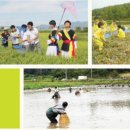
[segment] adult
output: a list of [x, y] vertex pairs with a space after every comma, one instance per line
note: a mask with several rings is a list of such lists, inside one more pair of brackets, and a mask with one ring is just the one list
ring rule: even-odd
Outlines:
[[10, 30], [11, 28], [11, 34], [10, 34], [12, 42], [12, 48], [15, 49], [19, 49], [20, 48], [19, 44], [20, 46], [20, 33], [18, 29], [17, 29], [15, 25], [11, 25]]
[[66, 114], [65, 109], [67, 108], [68, 104], [67, 102], [63, 102], [62, 105], [57, 105], [48, 109], [46, 113], [47, 118], [52, 122], [50, 123], [54, 123], [57, 124], [58, 122], [56, 118], [58, 115]]
[[52, 97], [52, 99], [59, 99], [60, 97], [59, 91], [58, 87], [55, 87], [54, 94]]
[[41, 52], [41, 48], [39, 40], [39, 32], [37, 28], [33, 27], [33, 22], [28, 22], [27, 24], [28, 30], [27, 31], [28, 41], [30, 45], [30, 50], [33, 51], [35, 50], [36, 47], [36, 50], [40, 53]]

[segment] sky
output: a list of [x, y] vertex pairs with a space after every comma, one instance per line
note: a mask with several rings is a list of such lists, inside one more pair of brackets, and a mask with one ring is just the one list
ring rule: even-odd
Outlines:
[[65, 1], [74, 1], [77, 11], [77, 18], [73, 17], [71, 13], [68, 11], [67, 10], [64, 16], [64, 18], [62, 23], [66, 20], [71, 20], [72, 22], [77, 21], [87, 21], [88, 19], [88, 5], [87, 0], [0, 0], [0, 26], [9, 26], [13, 24], [14, 24], [18, 26], [28, 22], [29, 21], [33, 21], [36, 26], [43, 24], [48, 24], [49, 21], [53, 19], [57, 21], [57, 23], [59, 22], [62, 14], [63, 10], [61, 7], [61, 3]]
[[130, 3], [130, 0], [93, 0], [93, 9], [101, 8], [112, 5], [124, 4], [125, 3]]

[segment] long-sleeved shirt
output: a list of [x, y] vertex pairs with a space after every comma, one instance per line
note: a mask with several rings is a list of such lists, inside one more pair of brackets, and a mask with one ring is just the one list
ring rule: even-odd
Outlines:
[[61, 105], [56, 105], [58, 106], [54, 106], [52, 109], [54, 113], [60, 114], [64, 114], [65, 112], [65, 108]]
[[118, 37], [121, 38], [125, 38], [125, 32], [121, 29], [119, 29], [118, 32]]
[[104, 40], [105, 42], [104, 31], [100, 28], [94, 33], [94, 37], [96, 41], [99, 41], [102, 40], [100, 41]]
[[58, 38], [57, 40], [57, 28], [55, 28], [51, 30], [51, 34], [49, 34], [49, 38], [48, 42], [47, 42], [49, 46], [56, 46]]
[[65, 113], [65, 108], [61, 105], [57, 105], [53, 107], [52, 107], [47, 110], [47, 114], [51, 116], [57, 116], [59, 114], [65, 114], [66, 112]]

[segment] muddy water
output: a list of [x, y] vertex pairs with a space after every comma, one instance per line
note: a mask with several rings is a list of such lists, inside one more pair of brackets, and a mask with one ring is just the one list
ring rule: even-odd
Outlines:
[[[74, 129], [77, 128], [103, 128], [101, 129], [108, 128], [113, 128], [122, 129], [129, 128], [130, 130], [130, 88], [99, 88], [101, 89], [93, 90], [91, 91], [86, 93], [82, 92], [80, 96], [75, 96], [74, 91], [71, 94], [67, 91], [60, 91], [61, 99], [56, 101], [52, 99], [51, 98], [53, 92], [50, 93], [46, 92], [27, 92], [25, 93], [24, 102], [24, 127], [27, 128], [60, 128], [62, 127]], [[68, 101], [69, 105], [67, 109], [66, 110], [70, 120], [70, 124], [65, 125], [67, 126], [62, 126], [58, 124], [55, 126], [50, 125], [49, 121], [46, 117], [45, 113], [48, 108], [55, 105], [55, 104], [59, 104], [63, 102], [64, 101]]]

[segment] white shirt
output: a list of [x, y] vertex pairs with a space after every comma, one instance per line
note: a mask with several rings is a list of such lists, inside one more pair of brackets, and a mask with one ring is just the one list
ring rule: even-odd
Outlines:
[[22, 44], [26, 46], [27, 45], [29, 45], [28, 41], [25, 41], [26, 40], [28, 39], [27, 32], [23, 32], [25, 33], [22, 33], [21, 38], [23, 39], [21, 40], [25, 42], [22, 42]]
[[59, 92], [59, 89], [58, 88], [53, 91], [55, 92]]
[[20, 34], [18, 29], [17, 28], [16, 32], [11, 32], [11, 33], [12, 44], [16, 45], [14, 44], [19, 44], [19, 38], [16, 38], [16, 36], [18, 36]]
[[55, 27], [56, 28], [51, 29], [51, 31], [52, 31], [56, 30], [55, 31], [59, 30]]
[[62, 114], [66, 113], [65, 110], [65, 108], [61, 105], [57, 105], [53, 107], [52, 110], [54, 113], [58, 114]]
[[31, 44], [37, 44], [39, 41], [39, 39], [33, 40], [38, 36], [38, 32], [39, 33], [37, 28], [33, 28], [33, 30], [27, 30], [27, 35], [31, 41]]

